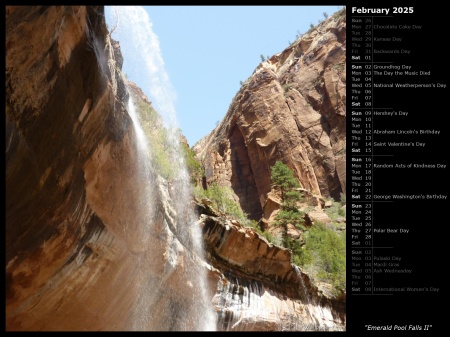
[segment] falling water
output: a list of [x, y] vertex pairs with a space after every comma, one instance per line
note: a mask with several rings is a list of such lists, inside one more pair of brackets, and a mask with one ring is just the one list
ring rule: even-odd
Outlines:
[[[152, 29], [152, 23], [147, 13], [142, 7], [119, 6], [108, 9], [114, 12], [118, 21], [112, 35], [120, 43], [125, 62], [139, 68], [143, 80], [138, 83], [141, 88], [152, 100], [157, 111], [163, 116], [169, 139], [170, 148], [166, 149], [175, 177], [167, 181], [151, 168], [152, 174], [146, 172], [141, 184], [152, 184], [153, 195], [157, 194], [164, 209], [163, 234], [158, 236], [158, 240], [164, 237], [165, 243], [161, 250], [153, 254], [157, 258], [164, 259], [161, 273], [158, 277], [141, 275], [137, 281], [139, 295], [133, 310], [134, 319], [133, 330], [161, 330], [161, 326], [167, 329], [167, 323], [171, 330], [206, 330], [211, 331], [216, 329], [216, 315], [213, 309], [206, 282], [206, 271], [202, 264], [204, 260], [200, 228], [196, 224], [196, 217], [191, 204], [189, 177], [181, 150], [180, 137], [178, 133], [174, 103], [175, 93], [165, 70], [158, 39]], [[130, 99], [128, 109], [134, 124], [140, 151], [144, 153], [143, 158], [151, 154], [152, 143], [146, 145], [147, 139], [140, 125], [138, 116], [130, 94]], [[174, 283], [174, 278], [188, 290], [191, 294], [179, 294], [166, 283]], [[154, 316], [166, 316], [159, 320], [165, 321], [165, 325], [152, 322]], [[191, 303], [185, 303], [181, 309], [179, 297], [185, 296]], [[160, 267], [162, 261], [154, 261], [155, 269]], [[150, 194], [147, 203], [155, 203]], [[181, 317], [185, 323], [174, 322]], [[189, 259], [191, 266], [182, 259]], [[143, 264], [142, 268], [153, 268]], [[151, 160], [145, 160], [148, 167]], [[148, 181], [151, 175], [154, 181]], [[184, 268], [182, 273], [177, 268]], [[149, 209], [155, 206], [149, 204]]]
[[133, 124], [136, 134], [137, 139], [137, 143], [140, 148], [139, 154], [145, 157], [148, 153], [148, 148], [147, 139], [143, 130], [140, 124], [139, 117], [136, 111], [135, 105], [131, 95], [129, 95], [129, 97], [127, 109], [130, 116], [133, 122]]

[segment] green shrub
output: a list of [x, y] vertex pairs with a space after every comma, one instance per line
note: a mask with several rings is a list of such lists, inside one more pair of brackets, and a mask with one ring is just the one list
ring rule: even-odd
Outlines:
[[343, 206], [345, 203], [345, 196], [344, 199], [344, 203], [342, 203], [342, 197], [341, 195], [341, 200], [340, 202], [336, 202], [333, 198], [329, 198], [328, 201], [331, 201], [331, 207], [328, 207], [324, 209], [324, 211], [328, 216], [331, 220], [335, 220], [340, 217], [346, 217], [345, 207], [344, 209]]
[[200, 163], [196, 160], [195, 155], [195, 153], [187, 144], [183, 143], [181, 145], [183, 153], [187, 167], [190, 178], [191, 184], [195, 185], [205, 174], [205, 172]]
[[134, 101], [140, 124], [149, 144], [149, 158], [152, 170], [153, 170], [166, 179], [171, 179], [177, 174], [176, 170], [180, 168], [173, 164], [173, 158], [177, 157], [176, 150], [169, 138], [168, 130], [164, 128], [162, 118], [150, 104], [141, 99], [135, 97]]
[[211, 200], [213, 208], [231, 218], [238, 220], [241, 224], [246, 225], [251, 221], [248, 218], [246, 213], [244, 213], [238, 204], [234, 200], [232, 197], [232, 192], [230, 188], [225, 186], [220, 186], [216, 183], [212, 183], [206, 190], [199, 186], [194, 187], [194, 195], [198, 198], [207, 198]]
[[267, 231], [263, 231], [265, 232], [262, 232], [263, 237], [266, 238], [267, 241], [274, 244], [276, 243], [275, 238]]
[[335, 69], [337, 73], [340, 74], [342, 71], [343, 73], [344, 68], [344, 64], [342, 63], [337, 63], [339, 64], [335, 64], [333, 67], [334, 71]]
[[346, 204], [346, 193], [345, 195], [342, 191], [340, 194], [340, 202], [341, 206], [347, 205]]
[[290, 89], [296, 85], [296, 83], [294, 82], [290, 82], [292, 83], [287, 83], [282, 86], [285, 92], [289, 91]]
[[318, 222], [304, 233], [305, 245], [302, 247], [296, 246], [292, 248], [293, 252], [293, 262], [298, 265], [303, 267], [314, 279], [331, 284], [337, 289], [345, 289], [346, 281], [346, 241], [345, 232], [337, 232], [322, 223]]

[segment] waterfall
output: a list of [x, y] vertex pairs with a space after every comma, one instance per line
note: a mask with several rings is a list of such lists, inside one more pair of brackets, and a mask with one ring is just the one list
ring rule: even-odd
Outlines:
[[[137, 66], [144, 80], [137, 85], [150, 97], [159, 114], [163, 117], [166, 141], [165, 155], [168, 159], [172, 175], [170, 179], [163, 177], [155, 166], [151, 166], [154, 146], [144, 132], [131, 93], [128, 109], [134, 125], [139, 154], [139, 165], [143, 166], [140, 184], [148, 186], [142, 195], [143, 203], [147, 204], [149, 211], [162, 214], [162, 228], [146, 230], [146, 234], [160, 232], [153, 241], [159, 243], [152, 246], [151, 265], [143, 263], [138, 267], [148, 270], [148, 274], [141, 272], [134, 288], [138, 294], [132, 310], [133, 320], [132, 330], [203, 330], [212, 331], [216, 329], [216, 317], [209, 294], [203, 255], [203, 246], [200, 229], [196, 222], [196, 215], [191, 204], [189, 176], [182, 151], [175, 113], [175, 92], [166, 73], [158, 39], [152, 28], [152, 23], [147, 13], [142, 7], [120, 6], [106, 9], [117, 14], [118, 23], [111, 35], [119, 41], [125, 62]], [[154, 226], [158, 219], [153, 216], [146, 226]], [[165, 242], [159, 246], [160, 240]]]
[[139, 117], [136, 111], [135, 105], [131, 95], [129, 95], [128, 106], [127, 105], [128, 112], [133, 122], [133, 126], [136, 133], [137, 143], [139, 147], [139, 152], [138, 154], [142, 156], [146, 159], [147, 159], [148, 150], [148, 146], [146, 137], [144, 132], [140, 124]]

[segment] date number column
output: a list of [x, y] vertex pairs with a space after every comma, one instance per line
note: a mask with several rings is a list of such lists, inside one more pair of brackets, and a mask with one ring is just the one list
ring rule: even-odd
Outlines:
[[373, 102], [372, 91], [372, 17], [351, 17], [351, 88], [350, 145], [351, 149], [350, 168], [350, 234], [350, 240], [351, 250], [350, 265], [351, 277], [350, 281], [352, 294], [372, 294], [373, 285], [372, 280], [373, 275], [372, 252], [373, 248], [372, 223], [372, 170], [373, 161], [372, 154], [373, 146], [372, 141], [373, 115], [372, 106]]

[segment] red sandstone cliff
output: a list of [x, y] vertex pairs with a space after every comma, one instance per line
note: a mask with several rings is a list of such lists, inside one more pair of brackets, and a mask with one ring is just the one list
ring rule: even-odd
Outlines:
[[292, 168], [302, 187], [318, 196], [340, 198], [340, 192], [345, 193], [346, 109], [346, 98], [345, 94], [346, 74], [345, 56], [346, 52], [346, 32], [345, 8], [340, 14], [329, 18], [301, 37], [283, 51], [262, 62], [245, 82], [234, 98], [223, 120], [211, 133], [192, 147], [206, 170], [206, 179], [208, 183], [215, 181], [222, 185], [231, 186], [242, 209], [254, 219], [259, 220], [263, 214], [267, 221], [273, 207], [267, 203], [268, 195], [271, 190], [270, 169], [278, 159]]

